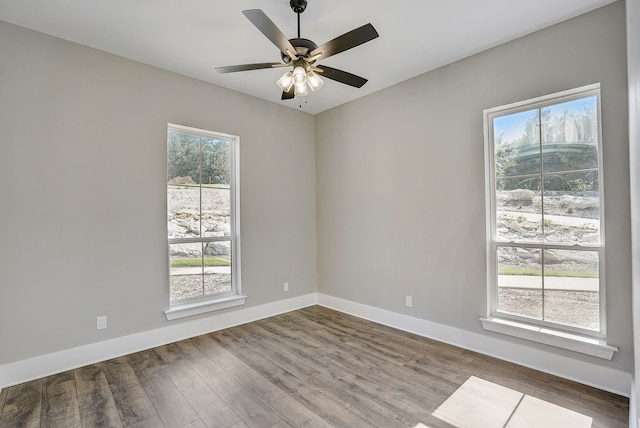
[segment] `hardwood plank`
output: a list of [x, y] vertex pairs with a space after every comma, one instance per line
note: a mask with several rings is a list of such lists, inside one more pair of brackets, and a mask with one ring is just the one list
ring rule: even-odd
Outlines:
[[283, 315], [289, 315], [306, 318], [308, 320], [314, 322], [319, 319], [321, 319], [326, 316], [325, 308], [318, 305], [314, 305], [301, 309], [289, 312]]
[[40, 426], [40, 416], [42, 403], [42, 379], [38, 379], [8, 388], [5, 403], [0, 421], [0, 426], [4, 428], [23, 427], [31, 428]]
[[311, 338], [321, 343], [335, 348], [347, 354], [352, 355], [360, 361], [373, 366], [382, 364], [388, 360], [379, 355], [370, 352], [354, 345], [351, 341], [349, 336], [342, 334], [338, 334], [323, 330], [318, 330], [311, 333]]
[[213, 426], [217, 427], [220, 425], [209, 425], [205, 424], [202, 420], [198, 419], [196, 420], [191, 422], [181, 427], [182, 428], [208, 428], [208, 426]]
[[0, 389], [0, 421], [1, 419], [7, 394], [7, 387]]
[[270, 426], [269, 428], [292, 428], [292, 425], [283, 420], [280, 421]]
[[331, 364], [325, 357], [327, 354], [321, 351], [316, 351], [316, 347], [306, 347], [302, 345], [298, 346], [300, 342], [288, 338], [277, 336], [273, 336], [271, 340], [274, 346], [276, 346], [299, 360], [301, 360], [316, 372], [333, 379], [338, 379], [351, 373], [341, 366]]
[[165, 345], [154, 348], [150, 351], [153, 353], [159, 364], [169, 364], [183, 358], [180, 353], [178, 345], [175, 343], [171, 343], [166, 345]]
[[253, 323], [245, 324], [220, 331], [211, 334], [217, 337], [224, 338], [227, 340], [231, 339], [245, 343], [252, 340], [260, 339], [273, 335], [270, 332]]
[[191, 362], [198, 362], [210, 358], [198, 347], [196, 342], [192, 339], [188, 339], [176, 343], [177, 347], [177, 350], [184, 360]]
[[[200, 417], [187, 401], [177, 388], [173, 382], [165, 373], [164, 367], [169, 364], [161, 365], [153, 359], [151, 353], [137, 353], [127, 357], [148, 397], [164, 424], [168, 428], [178, 428]], [[182, 358], [174, 360], [174, 363], [182, 361]]]
[[303, 334], [306, 332], [314, 332], [323, 329], [323, 327], [315, 321], [309, 319], [309, 318], [304, 311], [300, 310], [301, 311], [295, 311], [279, 315], [279, 316], [284, 322], [283, 326], [287, 327], [298, 334]]
[[147, 418], [126, 427], [130, 428], [166, 428], [164, 424], [159, 415], [155, 414]]
[[337, 427], [348, 427], [352, 428], [363, 427], [371, 427], [371, 423], [343, 406], [342, 404], [325, 395], [318, 389], [298, 379], [286, 372], [282, 373], [274, 377], [271, 381], [285, 391], [286, 391], [307, 408], [330, 424]]
[[166, 373], [196, 412], [199, 416], [201, 421], [207, 426], [224, 428], [229, 427], [241, 421], [241, 419], [213, 389], [196, 373], [187, 361], [181, 360], [163, 367]]
[[331, 425], [316, 414], [297, 401], [291, 396], [280, 389], [258, 373], [253, 371], [245, 371], [234, 376], [244, 387], [281, 415], [290, 425], [297, 427], [331, 427]]
[[341, 330], [347, 333], [367, 332], [375, 328], [378, 325], [370, 321], [366, 320], [325, 308], [325, 317], [320, 318], [316, 322], [321, 325]]
[[[252, 369], [262, 374], [267, 377], [269, 377], [282, 371], [283, 369], [273, 362], [265, 358], [260, 352], [256, 352], [255, 349], [248, 345], [247, 342], [239, 342], [234, 340], [226, 341], [225, 337], [226, 342], [223, 346], [230, 352]], [[221, 339], [218, 335], [214, 338], [217, 340]]]
[[[324, 394], [330, 398], [340, 403], [342, 406], [370, 422], [372, 426], [389, 427], [406, 427], [411, 425], [410, 420], [405, 417], [407, 413], [403, 411], [397, 412], [391, 405], [385, 394], [385, 399], [380, 399], [379, 396], [372, 396], [354, 383], [348, 380], [354, 375], [338, 380], [334, 380], [319, 376], [309, 379], [309, 383], [320, 390]], [[415, 406], [416, 410], [421, 407]]]
[[126, 357], [120, 357], [102, 363], [103, 370], [110, 387], [114, 401], [118, 410], [119, 415], [125, 426], [129, 426], [146, 420], [157, 415], [155, 408], [149, 399], [135, 372], [129, 363]]
[[160, 367], [160, 363], [155, 350], [148, 350], [130, 354], [125, 357], [130, 366], [136, 374], [140, 373], [147, 369], [152, 368]]
[[405, 353], [398, 349], [398, 347], [391, 344], [380, 341], [376, 335], [368, 332], [357, 332], [353, 334], [350, 342], [354, 347], [378, 356], [388, 361], [399, 364], [403, 364], [411, 359], [416, 355], [412, 350]]
[[349, 356], [338, 352], [326, 357], [331, 362], [345, 368], [350, 374], [342, 380], [367, 393], [370, 398], [382, 403], [389, 403], [398, 413], [419, 414], [423, 415], [422, 410], [434, 411], [442, 403], [444, 395], [435, 391], [432, 383], [426, 385], [423, 380], [418, 380], [403, 368], [389, 362], [385, 365], [373, 367], [368, 367], [360, 365]]
[[608, 397], [602, 397], [608, 395], [615, 395], [584, 385], [555, 383], [549, 387], [537, 389], [534, 393], [530, 395], [555, 404], [560, 406], [594, 418], [593, 428], [600, 426], [607, 427], [627, 422], [629, 414], [627, 406], [621, 406], [620, 403], [614, 403], [608, 402]]
[[81, 423], [76, 390], [75, 378], [72, 371], [68, 371], [59, 374], [47, 377], [43, 379], [43, 388], [40, 426], [44, 428], [53, 427], [60, 427], [77, 428], [81, 427]]
[[250, 369], [246, 364], [226, 349], [218, 342], [214, 340], [208, 335], [204, 335], [193, 338], [192, 340], [198, 347], [201, 351], [211, 359], [226, 372], [231, 375], [233, 375]]
[[445, 397], [451, 394], [467, 380], [471, 375], [466, 368], [461, 366], [454, 369], [449, 369], [441, 367], [430, 359], [416, 359], [403, 365], [414, 376], [433, 380], [435, 385], [434, 388]]
[[234, 411], [243, 421], [251, 427], [269, 427], [282, 419], [277, 413], [264, 404], [253, 394], [231, 376], [227, 374], [211, 360], [207, 360], [192, 365], [193, 368], [200, 376]]
[[271, 319], [264, 319], [257, 322], [262, 327], [274, 334], [268, 338], [274, 343], [285, 344], [290, 349], [299, 349], [302, 351], [308, 350], [317, 354], [328, 354], [338, 349], [324, 344], [312, 339], [310, 335], [301, 334], [300, 329], [290, 326], [285, 323], [276, 321]]
[[78, 395], [78, 403], [80, 416], [83, 426], [88, 427], [92, 426], [107, 427], [122, 427], [123, 425], [110, 389], [104, 373], [100, 364], [95, 364], [74, 370]]
[[251, 349], [257, 354], [261, 355], [282, 369], [303, 380], [307, 379], [319, 373], [303, 359], [271, 342], [272, 338], [257, 340], [251, 342]]
[[[357, 333], [357, 337], [375, 344], [380, 347], [392, 350], [404, 356], [411, 357], [420, 356], [432, 352], [434, 348], [434, 341], [418, 340], [414, 337], [393, 332], [387, 329], [376, 329]], [[451, 353], [456, 349], [452, 347]]]
[[312, 338], [312, 334], [307, 335], [303, 334], [292, 333], [292, 332], [287, 333], [283, 333], [272, 336], [263, 340], [283, 346], [284, 346], [293, 353], [302, 355], [304, 353], [305, 355], [311, 353], [318, 355], [325, 355], [338, 350], [338, 348], [320, 343]]

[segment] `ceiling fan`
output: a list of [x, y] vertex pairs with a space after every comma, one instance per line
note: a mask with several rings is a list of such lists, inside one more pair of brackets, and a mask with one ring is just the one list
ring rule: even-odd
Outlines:
[[261, 9], [246, 10], [242, 12], [281, 52], [282, 62], [248, 64], [220, 67], [215, 67], [218, 72], [225, 73], [283, 67], [292, 67], [276, 82], [282, 90], [282, 100], [292, 99], [296, 96], [304, 96], [308, 94], [307, 86], [316, 92], [323, 85], [322, 76], [344, 84], [359, 88], [366, 83], [367, 79], [332, 67], [316, 64], [316, 62], [360, 45], [378, 37], [378, 33], [370, 23], [357, 28], [319, 46], [310, 40], [300, 37], [300, 15], [306, 8], [308, 0], [290, 0], [290, 8], [297, 14], [298, 34], [296, 38], [288, 39]]

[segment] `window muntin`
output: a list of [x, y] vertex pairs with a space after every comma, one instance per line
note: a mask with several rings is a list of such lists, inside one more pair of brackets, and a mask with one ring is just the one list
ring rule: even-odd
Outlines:
[[169, 124], [167, 134], [167, 223], [169, 255], [170, 306], [180, 305], [236, 295], [240, 293], [237, 250], [238, 234], [237, 220], [239, 216], [236, 207], [237, 168], [236, 164], [238, 137], [177, 125]]
[[603, 269], [601, 261], [603, 253], [601, 159], [599, 112], [599, 84], [537, 99], [485, 111], [487, 162], [488, 230], [488, 254], [490, 315], [588, 335], [605, 337]]

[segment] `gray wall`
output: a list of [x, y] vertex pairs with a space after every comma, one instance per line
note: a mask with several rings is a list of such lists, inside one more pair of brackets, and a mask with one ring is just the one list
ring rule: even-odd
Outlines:
[[[609, 342], [621, 348], [610, 362], [548, 347], [548, 351], [631, 372], [633, 356], [631, 320], [630, 238], [626, 55], [624, 2], [619, 2], [452, 64], [316, 116], [316, 159], [318, 292], [469, 331], [523, 344], [527, 342], [483, 331], [478, 318], [486, 314], [485, 219], [482, 109], [484, 109], [601, 81], [604, 148], [604, 175], [606, 215], [606, 272]], [[404, 295], [413, 295], [413, 308], [404, 307]], [[530, 347], [545, 347], [530, 343]]]
[[[315, 222], [314, 117], [310, 115], [8, 24], [0, 23], [0, 365], [30, 357], [170, 325], [162, 312], [168, 307], [168, 287], [166, 233], [166, 127], [168, 122], [240, 135], [241, 157], [242, 280], [248, 307], [316, 292]], [[95, 331], [97, 315], [108, 315], [108, 330]], [[282, 281], [289, 281], [290, 293], [282, 294]]]

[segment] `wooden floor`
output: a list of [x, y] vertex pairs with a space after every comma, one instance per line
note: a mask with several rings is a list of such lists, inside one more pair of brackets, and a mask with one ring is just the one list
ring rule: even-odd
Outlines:
[[5, 389], [0, 394], [0, 427], [286, 427], [413, 427], [420, 422], [432, 428], [452, 427], [431, 414], [472, 375], [592, 417], [594, 427], [628, 427], [628, 399], [448, 345], [437, 342], [317, 306], [308, 308], [77, 369]]

